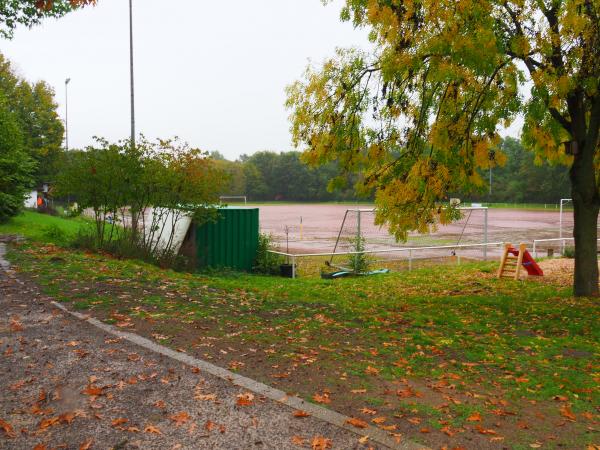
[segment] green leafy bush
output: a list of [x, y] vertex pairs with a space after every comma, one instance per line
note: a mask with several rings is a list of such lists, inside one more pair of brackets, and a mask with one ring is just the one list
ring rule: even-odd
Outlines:
[[52, 224], [44, 227], [43, 232], [43, 237], [49, 241], [59, 245], [66, 245], [69, 241], [67, 233], [61, 228], [57, 224]]
[[272, 275], [279, 274], [279, 266], [283, 263], [283, 259], [281, 255], [274, 254], [269, 252], [272, 242], [272, 235], [261, 233], [259, 236], [258, 246], [255, 260], [253, 266], [253, 272]]
[[566, 246], [563, 251], [562, 256], [566, 258], [574, 258], [575, 256], [575, 248], [572, 246]]
[[[372, 260], [367, 254], [363, 253], [357, 253], [349, 255], [348, 262], [349, 266], [355, 274], [365, 273], [369, 271], [372, 261]], [[353, 252], [365, 252], [364, 237], [362, 236], [357, 236], [351, 240], [352, 247], [351, 248]]]

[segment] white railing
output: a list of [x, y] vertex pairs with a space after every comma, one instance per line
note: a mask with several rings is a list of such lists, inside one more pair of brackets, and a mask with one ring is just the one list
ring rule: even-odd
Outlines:
[[[429, 250], [452, 250], [461, 249], [482, 247], [484, 260], [487, 260], [487, 247], [504, 246], [505, 242], [494, 242], [492, 243], [460, 244], [456, 245], [431, 246], [423, 247], [408, 247], [386, 249], [358, 251], [336, 252], [304, 253], [288, 253], [269, 249], [269, 253], [283, 256], [291, 260], [292, 270], [292, 278], [296, 278], [296, 260], [300, 258], [315, 257], [352, 255], [367, 254], [379, 254], [402, 253], [408, 253], [408, 271], [412, 270], [412, 266], [414, 253]], [[457, 260], [460, 264], [460, 255]]]
[[[560, 242], [560, 253], [562, 254], [564, 253], [565, 245], [566, 241], [574, 241], [573, 237], [566, 238], [562, 237], [558, 238], [538, 239], [533, 240], [532, 252], [535, 259], [536, 257], [537, 259], [537, 248], [539, 243], [550, 242]], [[600, 239], [598, 239], [597, 242], [600, 242]]]

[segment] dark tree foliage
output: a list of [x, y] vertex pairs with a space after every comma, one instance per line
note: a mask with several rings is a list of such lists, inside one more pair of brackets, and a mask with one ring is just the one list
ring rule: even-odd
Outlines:
[[[508, 157], [505, 166], [496, 166], [492, 168], [492, 194], [489, 193], [489, 183], [480, 194], [465, 196], [465, 199], [482, 202], [513, 203], [558, 203], [560, 199], [570, 197], [569, 169], [563, 165], [552, 165], [546, 161], [536, 161], [536, 155], [525, 149], [519, 140], [509, 137], [500, 144], [500, 149]], [[483, 171], [482, 176], [485, 180], [489, 175], [489, 171]]]
[[62, 150], [62, 144], [64, 133], [64, 126], [57, 112], [57, 104], [54, 99], [54, 91], [46, 82], [40, 81], [32, 84], [16, 75], [9, 61], [0, 53], [0, 91], [4, 94], [8, 110], [14, 113], [23, 137], [23, 145], [25, 150], [37, 163], [35, 178], [37, 184], [53, 180], [56, 169], [55, 165]]
[[345, 187], [333, 190], [328, 190], [329, 180], [337, 175], [337, 170], [334, 164], [325, 165], [318, 168], [310, 168], [300, 160], [300, 152], [286, 152], [278, 153], [270, 151], [260, 151], [250, 156], [244, 155], [237, 162], [223, 161], [225, 171], [230, 174], [231, 181], [223, 195], [246, 195], [252, 200], [312, 201], [350, 201], [356, 199], [351, 179]]
[[19, 25], [23, 25], [29, 27], [39, 24], [45, 18], [58, 18], [79, 7], [89, 4], [94, 4], [96, 0], [0, 0], [0, 37], [9, 39], [13, 37], [14, 30]]
[[[351, 176], [343, 187], [329, 190], [330, 180], [337, 176], [339, 172], [337, 165], [333, 162], [314, 168], [310, 167], [303, 163], [299, 152], [283, 152], [261, 151], [249, 156], [243, 154], [239, 161], [227, 161], [221, 155], [220, 167], [230, 175], [230, 183], [222, 195], [246, 195], [252, 200], [272, 200], [317, 202], [326, 201], [339, 201], [372, 200], [372, 196], [357, 197], [353, 189], [357, 176]], [[506, 164], [493, 166], [492, 196], [489, 194], [488, 171], [482, 171], [481, 176], [486, 182], [479, 192], [466, 194], [458, 192], [451, 195], [467, 201], [513, 203], [558, 203], [560, 199], [570, 197], [570, 189], [568, 168], [562, 165], [552, 165], [545, 161], [535, 162], [535, 154], [526, 150], [519, 140], [509, 137], [499, 144], [500, 149], [507, 157]]]
[[11, 217], [17, 214], [22, 208], [26, 193], [33, 183], [32, 173], [34, 168], [34, 163], [23, 149], [23, 137], [16, 117], [8, 108], [4, 97], [0, 91], [0, 223], [6, 221]]

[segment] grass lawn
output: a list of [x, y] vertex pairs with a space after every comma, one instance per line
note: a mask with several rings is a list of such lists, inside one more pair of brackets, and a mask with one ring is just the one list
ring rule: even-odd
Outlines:
[[18, 234], [39, 242], [60, 243], [66, 239], [75, 235], [81, 227], [86, 226], [92, 222], [83, 218], [69, 219], [26, 211], [21, 214], [13, 218], [8, 222], [0, 225], [0, 234]]
[[558, 448], [583, 449], [598, 442], [600, 391], [600, 305], [597, 299], [573, 299], [569, 287], [547, 281], [520, 281], [494, 279], [495, 263], [478, 263], [422, 269], [403, 273], [329, 281], [317, 279], [286, 279], [230, 273], [210, 275], [177, 273], [134, 261], [121, 261], [106, 256], [70, 251], [56, 246], [26, 243], [13, 247], [9, 256], [23, 276], [40, 284], [48, 295], [115, 325], [149, 337], [161, 343], [237, 371], [385, 429], [400, 440], [403, 435], [437, 448], [500, 449]]

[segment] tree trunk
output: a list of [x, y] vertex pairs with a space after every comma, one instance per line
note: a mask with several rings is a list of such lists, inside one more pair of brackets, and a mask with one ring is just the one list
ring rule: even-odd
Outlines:
[[574, 210], [574, 229], [573, 234], [575, 242], [575, 257], [574, 296], [598, 296], [599, 292], [598, 277], [599, 279], [597, 248], [597, 227], [600, 201], [593, 162], [595, 150], [594, 145], [580, 140], [578, 144], [579, 151], [575, 156], [570, 172]]

